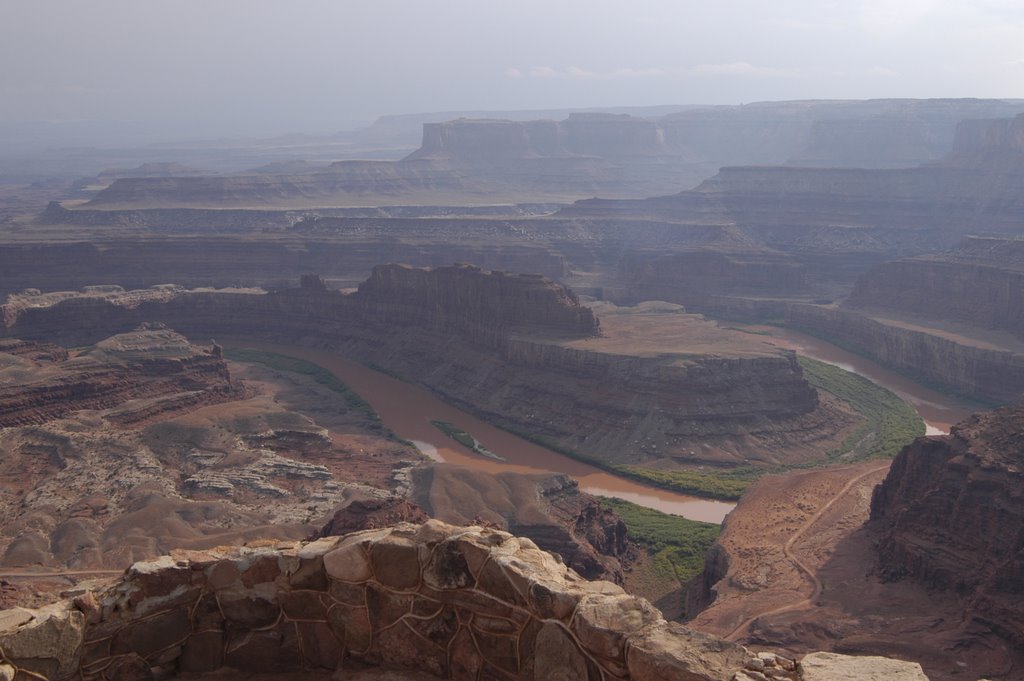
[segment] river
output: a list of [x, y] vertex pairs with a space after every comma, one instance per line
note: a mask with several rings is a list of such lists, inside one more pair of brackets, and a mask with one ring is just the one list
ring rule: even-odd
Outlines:
[[[294, 357], [315, 363], [333, 373], [373, 406], [386, 426], [400, 437], [411, 441], [425, 454], [435, 460], [496, 473], [506, 471], [527, 473], [550, 472], [565, 473], [578, 480], [582, 490], [595, 495], [616, 497], [667, 513], [718, 524], [735, 504], [697, 498], [660, 489], [616, 476], [511, 434], [444, 402], [427, 389], [404, 382], [327, 351], [284, 345], [245, 342], [238, 345]], [[947, 433], [950, 426], [971, 413], [972, 406], [922, 386], [867, 359], [812, 336], [788, 329], [749, 325], [738, 328], [762, 335], [766, 343], [789, 349], [859, 374], [891, 390], [913, 405], [925, 421], [928, 434]], [[447, 421], [469, 433], [505, 461], [496, 461], [472, 452], [441, 432], [432, 424], [433, 420]]]
[[[236, 342], [230, 344], [303, 359], [318, 365], [334, 374], [369, 403], [377, 411], [383, 423], [400, 437], [411, 441], [425, 454], [438, 461], [496, 473], [507, 471], [526, 473], [565, 473], [579, 481], [581, 490], [595, 495], [616, 497], [667, 513], [705, 522], [719, 523], [736, 504], [698, 498], [664, 490], [620, 477], [553, 451], [507, 432], [444, 402], [427, 389], [407, 383], [330, 352], [293, 346], [262, 343]], [[468, 433], [506, 461], [496, 461], [472, 452], [441, 432], [432, 424], [433, 420], [450, 422]]]
[[890, 390], [912, 405], [926, 424], [926, 435], [947, 434], [951, 426], [984, 407], [970, 403], [925, 387], [902, 375], [887, 369], [867, 358], [845, 350], [816, 337], [794, 330], [771, 326], [749, 325], [735, 325], [741, 330], [762, 334], [766, 342], [776, 346], [795, 350], [800, 354], [834, 365], [862, 376]]

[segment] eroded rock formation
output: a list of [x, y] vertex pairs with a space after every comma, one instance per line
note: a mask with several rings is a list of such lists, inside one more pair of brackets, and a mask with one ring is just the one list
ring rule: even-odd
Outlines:
[[[98, 328], [108, 333], [143, 320], [161, 320], [185, 332], [202, 337], [257, 339], [327, 347], [428, 385], [455, 404], [511, 428], [531, 432], [585, 452], [619, 461], [676, 456], [700, 461], [709, 456], [724, 463], [751, 456], [751, 445], [764, 451], [781, 437], [805, 442], [819, 439], [824, 423], [815, 391], [806, 383], [793, 353], [729, 339], [729, 332], [714, 329], [702, 352], [689, 348], [661, 351], [636, 352], [630, 339], [598, 338], [594, 315], [562, 287], [535, 276], [485, 273], [469, 265], [428, 270], [392, 265], [380, 267], [358, 292], [348, 295], [333, 291], [293, 289], [269, 293], [253, 291], [180, 291], [166, 299], [133, 293], [72, 297], [47, 306], [46, 299], [15, 298], [3, 309], [10, 335], [87, 343]], [[707, 441], [717, 437], [716, 448], [698, 450], [694, 443]]]
[[[178, 333], [152, 325], [105, 339], [71, 357], [59, 346], [7, 339], [0, 344], [0, 458], [5, 473], [0, 480], [0, 565], [26, 568], [117, 569], [178, 547], [198, 547], [240, 542], [253, 537], [303, 538], [339, 505], [348, 500], [390, 496], [402, 488], [400, 472], [420, 463], [420, 457], [409, 447], [385, 438], [378, 420], [312, 381], [298, 377], [288, 386], [255, 367], [238, 367], [242, 376], [255, 380], [244, 383], [230, 373], [218, 346], [196, 347]], [[328, 407], [322, 424], [285, 407], [297, 397]]]
[[[156, 673], [205, 672], [229, 668], [267, 673], [307, 670], [349, 670], [365, 665], [449, 679], [565, 680], [710, 681], [798, 678], [794, 662], [766, 652], [755, 656], [741, 646], [665, 622], [651, 605], [606, 582], [587, 582], [527, 539], [479, 527], [456, 527], [430, 520], [301, 544], [268, 543], [232, 551], [183, 552], [133, 566], [118, 583], [42, 610], [8, 610], [0, 621], [0, 645], [17, 680], [41, 673], [53, 681], [68, 679], [149, 679]], [[917, 665], [867, 658], [855, 660], [817, 657], [807, 663], [822, 678], [830, 678], [827, 665], [846, 664], [867, 680], [883, 669], [911, 675], [887, 678], [924, 679]]]
[[0, 428], [44, 423], [82, 409], [96, 410], [124, 407], [108, 415], [110, 422], [124, 424], [145, 420], [157, 414], [170, 415], [174, 412], [233, 399], [241, 395], [240, 386], [231, 381], [225, 361], [211, 350], [197, 348], [181, 335], [169, 330], [141, 327], [135, 331], [105, 339], [72, 359], [68, 359], [66, 350], [48, 344], [7, 342], [0, 346], [0, 357], [7, 360], [0, 368]]
[[797, 304], [785, 305], [784, 312], [787, 325], [815, 334], [856, 350], [900, 371], [928, 382], [947, 386], [954, 391], [983, 401], [1007, 404], [1020, 400], [1024, 394], [1024, 353], [1018, 348], [1009, 349], [944, 331], [927, 322], [909, 323], [878, 318], [843, 308]]
[[454, 524], [482, 522], [530, 539], [546, 550], [559, 554], [567, 565], [588, 579], [600, 579], [624, 584], [624, 572], [637, 556], [638, 548], [630, 541], [625, 524], [616, 514], [602, 507], [596, 497], [580, 492], [578, 483], [566, 475], [500, 473], [493, 474], [452, 465], [437, 464], [417, 469], [414, 474], [411, 496], [435, 518]]
[[1016, 647], [1024, 645], [1024, 405], [976, 415], [954, 427], [948, 436], [919, 439], [899, 453], [886, 480], [873, 494], [871, 513], [872, 524], [879, 537], [879, 568], [884, 576], [891, 580], [911, 579], [932, 588], [952, 591], [962, 598], [968, 616], [1010, 639]]
[[888, 168], [914, 166], [937, 158], [949, 151], [955, 125], [962, 119], [1016, 115], [1024, 108], [1019, 102], [992, 100], [870, 100], [765, 102], [735, 107], [691, 107], [660, 117], [643, 118], [626, 114], [572, 113], [564, 120], [523, 121], [464, 118], [424, 123], [421, 148], [400, 161], [340, 161], [325, 169], [298, 167], [292, 170], [197, 177], [152, 177], [118, 178], [92, 201], [95, 206], [204, 206], [217, 207], [435, 204], [439, 199], [457, 203], [534, 200], [570, 200], [592, 196], [641, 197], [663, 194], [694, 186], [724, 166], [784, 164], [788, 161], [815, 166]]
[[957, 249], [947, 253], [903, 259], [881, 264], [859, 278], [846, 304], [850, 307], [885, 314], [958, 323], [986, 329], [1009, 332], [1024, 341], [1024, 238], [970, 237], [963, 241]]

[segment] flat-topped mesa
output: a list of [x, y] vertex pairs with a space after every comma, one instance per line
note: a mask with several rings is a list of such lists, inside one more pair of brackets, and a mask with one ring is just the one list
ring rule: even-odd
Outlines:
[[[907, 119], [895, 117], [878, 117], [857, 119], [831, 119], [815, 121], [810, 130], [807, 147], [788, 161], [788, 165], [835, 167], [905, 168], [918, 165], [924, 160], [934, 156], [936, 143], [927, 124], [919, 119]], [[939, 153], [946, 150], [940, 148]]]
[[1019, 646], [1024, 645], [1024, 405], [975, 415], [952, 429], [949, 436], [919, 438], [897, 456], [884, 483], [875, 489], [871, 507], [871, 519], [878, 536], [878, 557], [881, 573], [892, 579], [910, 578], [933, 588], [952, 590], [962, 597], [970, 616], [989, 626]]
[[[454, 404], [510, 429], [527, 432], [583, 453], [623, 463], [668, 457], [728, 464], [762, 458], [770, 451], [803, 458], [819, 451], [805, 443], [827, 437], [816, 391], [805, 380], [792, 352], [778, 350], [674, 309], [636, 309], [637, 318], [647, 331], [637, 335], [626, 318], [608, 320], [610, 330], [598, 334], [598, 319], [570, 291], [542, 277], [488, 272], [468, 266], [427, 269], [382, 265], [355, 294], [322, 289], [311, 279], [307, 286], [268, 293], [253, 290], [179, 291], [168, 300], [141, 295], [134, 308], [117, 303], [136, 294], [60, 296], [57, 303], [46, 306], [49, 296], [8, 316], [6, 335], [84, 345], [147, 320], [160, 320], [194, 337], [291, 343], [329, 349], [428, 386]], [[713, 439], [714, 447], [695, 446]]]
[[440, 331], [468, 331], [475, 337], [493, 334], [497, 340], [516, 332], [538, 334], [546, 337], [581, 338], [597, 336], [600, 323], [589, 308], [581, 306], [577, 297], [571, 290], [540, 275], [505, 273], [462, 264], [450, 267], [418, 268], [395, 264], [376, 266], [370, 276], [359, 288], [355, 296], [361, 308], [376, 319], [398, 327], [423, 326]]
[[577, 155], [611, 158], [625, 156], [665, 153], [664, 134], [656, 121], [626, 115], [575, 113], [563, 121], [545, 120], [521, 121], [463, 118], [451, 121], [423, 124], [423, 146], [405, 159], [446, 159], [462, 161], [496, 161], [509, 158], [557, 157]]
[[5, 652], [3, 663], [23, 670], [17, 679], [43, 676], [54, 681], [128, 680], [227, 670], [267, 673], [351, 671], [353, 665], [385, 669], [419, 679], [538, 681], [644, 681], [761, 679], [819, 681], [826, 679], [927, 681], [918, 664], [878, 658], [811, 654], [801, 663], [768, 652], [755, 655], [740, 645], [666, 621], [651, 604], [608, 582], [588, 582], [530, 540], [477, 526], [458, 527], [432, 520], [301, 543], [268, 542], [235, 550], [184, 551], [131, 567], [120, 580], [103, 589], [39, 610], [16, 609], [0, 620], [0, 644]]

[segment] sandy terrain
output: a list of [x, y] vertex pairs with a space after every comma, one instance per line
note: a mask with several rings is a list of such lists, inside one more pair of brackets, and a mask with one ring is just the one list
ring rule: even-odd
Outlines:
[[989, 632], [978, 630], [962, 620], [962, 607], [953, 594], [931, 592], [910, 582], [884, 583], [874, 575], [872, 536], [863, 526], [868, 517], [872, 488], [884, 478], [889, 464], [871, 461], [854, 465], [767, 477], [751, 488], [735, 512], [727, 520], [720, 541], [729, 556], [728, 574], [716, 585], [717, 599], [689, 623], [694, 628], [742, 642], [755, 648], [785, 649], [796, 655], [813, 650], [832, 650], [843, 653], [885, 655], [921, 662], [932, 681], [959, 680], [968, 669], [969, 677], [1018, 678], [1006, 675], [1019, 668], [1021, 651], [1010, 651]]
[[645, 357], [666, 357], [685, 362], [688, 357], [755, 357], [777, 355], [780, 351], [747, 334], [720, 327], [717, 322], [706, 320], [702, 315], [686, 313], [681, 305], [656, 301], [647, 301], [631, 307], [620, 307], [604, 301], [589, 304], [600, 320], [602, 335], [596, 338], [588, 338], [562, 343], [566, 346], [600, 352], [624, 354]]

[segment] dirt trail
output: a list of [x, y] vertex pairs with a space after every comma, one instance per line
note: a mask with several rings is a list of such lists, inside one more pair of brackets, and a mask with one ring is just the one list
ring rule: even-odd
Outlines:
[[887, 462], [858, 475], [846, 483], [832, 498], [805, 521], [783, 545], [783, 553], [798, 570], [806, 576], [813, 586], [812, 593], [806, 598], [798, 602], [789, 604], [748, 617], [727, 634], [725, 638], [729, 640], [734, 640], [759, 618], [805, 608], [814, 604], [821, 594], [823, 588], [821, 582], [812, 570], [794, 554], [793, 548], [796, 542], [839, 501], [844, 497], [859, 483], [866, 478], [888, 468], [891, 463]]

